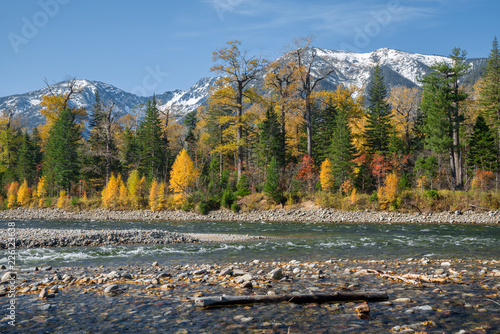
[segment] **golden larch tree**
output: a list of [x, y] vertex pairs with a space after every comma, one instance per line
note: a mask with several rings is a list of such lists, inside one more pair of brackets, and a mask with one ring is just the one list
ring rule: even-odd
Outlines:
[[29, 187], [28, 188], [27, 180], [25, 179], [19, 188], [18, 192], [17, 193], [17, 201], [21, 206], [25, 207], [29, 205], [31, 198], [31, 191]]
[[19, 183], [17, 182], [13, 182], [9, 185], [7, 195], [7, 206], [8, 208], [12, 208], [16, 206], [17, 204], [17, 194], [19, 187]]
[[153, 181], [150, 188], [149, 194], [149, 198], [148, 200], [151, 212], [152, 211], [156, 211], [158, 203], [158, 183], [156, 179], [153, 179]]
[[141, 193], [141, 178], [139, 174], [138, 170], [132, 170], [129, 175], [127, 182], [128, 198], [133, 209], [139, 209], [140, 205]]
[[332, 166], [331, 161], [327, 158], [326, 158], [321, 165], [320, 174], [320, 181], [322, 190], [326, 192], [331, 192], [333, 188], [334, 184], [334, 179], [332, 171]]
[[188, 193], [190, 188], [194, 186], [200, 174], [199, 170], [195, 168], [193, 162], [184, 148], [178, 155], [173, 165], [171, 173], [170, 182], [170, 189], [176, 193], [181, 194], [184, 196]]

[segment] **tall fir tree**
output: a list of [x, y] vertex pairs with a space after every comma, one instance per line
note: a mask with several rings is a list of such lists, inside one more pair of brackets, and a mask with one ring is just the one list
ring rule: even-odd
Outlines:
[[144, 118], [140, 124], [137, 133], [140, 156], [140, 162], [139, 169], [150, 181], [154, 178], [162, 180], [166, 177], [165, 154], [165, 148], [160, 117], [155, 96], [153, 96], [152, 100], [148, 100], [146, 107]]
[[313, 158], [318, 164], [325, 160], [329, 155], [329, 150], [332, 140], [333, 132], [336, 126], [336, 119], [337, 113], [332, 97], [330, 96], [326, 106], [313, 115]]
[[334, 187], [338, 189], [342, 184], [352, 176], [354, 164], [353, 160], [356, 155], [356, 150], [353, 143], [351, 130], [348, 123], [347, 114], [339, 112], [335, 119], [335, 126], [332, 132], [332, 136], [329, 149], [329, 155], [332, 166], [332, 173], [334, 177]]
[[45, 150], [43, 168], [43, 172], [46, 177], [48, 187], [53, 195], [60, 190], [64, 190], [70, 193], [72, 183], [78, 180], [80, 169], [80, 159], [78, 152], [79, 142], [81, 138], [80, 133], [80, 128], [75, 121], [76, 116], [72, 110], [65, 108], [59, 115], [55, 123], [50, 131]]
[[24, 132], [18, 154], [17, 169], [18, 180], [26, 180], [30, 186], [34, 184], [35, 180], [36, 172], [36, 149], [32, 142], [28, 133]]
[[122, 145], [120, 155], [121, 166], [122, 170], [128, 174], [130, 171], [138, 169], [138, 167], [140, 156], [139, 148], [136, 135], [132, 132], [131, 128], [127, 126], [124, 131], [122, 135]]
[[487, 119], [493, 127], [493, 131], [497, 139], [500, 143], [500, 49], [498, 43], [496, 36], [493, 41], [491, 50], [480, 87], [480, 92], [478, 100], [479, 109], [483, 112]]
[[469, 139], [469, 153], [466, 160], [469, 169], [476, 170], [482, 170], [497, 171], [497, 160], [498, 152], [494, 137], [483, 116], [480, 114], [477, 118], [471, 135]]
[[437, 153], [443, 154], [448, 152], [450, 159], [451, 189], [455, 190], [459, 190], [463, 188], [462, 164], [462, 154], [460, 144], [460, 128], [465, 118], [460, 112], [460, 103], [466, 99], [468, 95], [459, 88], [459, 80], [468, 72], [469, 66], [465, 61], [466, 52], [458, 48], [454, 48], [450, 56], [452, 63], [441, 62], [431, 67], [432, 71], [423, 78], [423, 88], [421, 108], [424, 113], [425, 120], [423, 127], [426, 136], [425, 141], [426, 147]]
[[184, 124], [187, 129], [187, 134], [185, 138], [185, 141], [187, 145], [187, 149], [188, 153], [192, 155], [194, 150], [195, 144], [197, 140], [195, 133], [196, 125], [198, 120], [197, 119], [197, 110], [192, 110], [194, 111], [187, 113], [184, 119]]
[[389, 105], [386, 101], [387, 95], [387, 90], [385, 85], [381, 67], [378, 63], [373, 70], [370, 84], [368, 89], [369, 111], [365, 130], [366, 144], [366, 149], [369, 154], [374, 154], [376, 153], [384, 155], [388, 153], [389, 138], [391, 127], [390, 119], [391, 115], [391, 110]]
[[265, 118], [259, 125], [259, 142], [258, 146], [259, 152], [259, 164], [266, 169], [274, 156], [278, 168], [283, 168], [285, 164], [285, 150], [282, 146], [282, 134], [280, 124], [278, 120], [278, 117], [274, 109], [274, 105], [272, 102], [265, 112]]

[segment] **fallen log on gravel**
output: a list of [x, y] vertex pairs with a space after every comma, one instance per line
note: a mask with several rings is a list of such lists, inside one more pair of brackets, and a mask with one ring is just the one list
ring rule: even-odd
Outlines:
[[215, 306], [226, 306], [247, 304], [260, 303], [271, 303], [288, 302], [300, 304], [307, 303], [320, 303], [335, 302], [358, 301], [368, 301], [372, 302], [385, 301], [389, 299], [385, 291], [365, 292], [354, 292], [339, 291], [328, 294], [304, 294], [296, 295], [292, 294], [284, 295], [258, 295], [236, 296], [226, 296], [228, 295], [217, 296], [197, 297], [194, 301], [196, 306], [204, 307]]

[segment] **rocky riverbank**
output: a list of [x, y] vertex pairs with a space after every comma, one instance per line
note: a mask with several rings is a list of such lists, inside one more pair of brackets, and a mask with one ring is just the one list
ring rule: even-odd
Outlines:
[[[92, 332], [207, 333], [386, 333], [495, 333], [500, 326], [500, 309], [497, 304], [500, 285], [500, 273], [497, 260], [424, 259], [354, 261], [343, 259], [334, 259], [323, 262], [309, 261], [266, 262], [258, 260], [235, 263], [170, 265], [159, 263], [113, 267], [43, 267], [8, 271], [0, 266], [0, 333], [37, 332], [79, 333]], [[374, 290], [387, 292], [390, 301], [362, 303], [320, 303], [297, 304], [286, 302], [278, 304], [261, 304], [204, 309], [195, 306], [195, 298], [202, 296], [240, 295], [282, 295], [323, 294], [338, 291], [362, 292]], [[16, 296], [15, 328], [10, 326], [11, 317], [7, 315], [8, 294], [14, 288]]]
[[463, 211], [428, 213], [406, 213], [379, 211], [341, 211], [329, 209], [279, 209], [263, 210], [241, 213], [237, 213], [227, 210], [210, 211], [206, 216], [194, 212], [174, 211], [166, 211], [154, 212], [147, 210], [121, 211], [113, 211], [105, 209], [99, 209], [73, 212], [60, 209], [36, 209], [16, 208], [18, 209], [0, 211], [0, 219], [9, 220], [99, 220], [164, 221], [208, 221], [283, 222], [333, 223], [337, 222], [352, 223], [378, 223], [382, 222], [399, 223], [447, 223], [470, 224], [500, 224], [500, 211]]

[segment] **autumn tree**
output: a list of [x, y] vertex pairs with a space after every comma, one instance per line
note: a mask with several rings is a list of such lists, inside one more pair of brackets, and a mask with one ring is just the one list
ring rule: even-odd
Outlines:
[[111, 174], [111, 175], [105, 187], [102, 192], [102, 202], [105, 208], [112, 209], [116, 209], [118, 205], [120, 188], [118, 181], [114, 174]]
[[184, 198], [191, 190], [191, 189], [195, 184], [200, 174], [199, 170], [195, 168], [193, 162], [187, 153], [187, 152], [184, 148], [178, 155], [172, 167], [170, 179], [170, 189], [176, 193], [181, 194]]
[[229, 41], [226, 47], [213, 52], [213, 60], [215, 64], [211, 69], [211, 71], [224, 75], [219, 81], [219, 87], [214, 93], [217, 98], [219, 105], [228, 108], [233, 111], [235, 115], [236, 131], [236, 146], [237, 178], [240, 179], [242, 175], [244, 155], [243, 148], [244, 144], [243, 131], [244, 98], [255, 99], [256, 93], [254, 89], [251, 89], [250, 84], [256, 79], [258, 74], [262, 69], [266, 62], [260, 57], [250, 56], [247, 51], [242, 51], [238, 48], [242, 43], [238, 41]]
[[14, 181], [16, 178], [15, 174], [19, 148], [22, 139], [21, 132], [21, 127], [18, 119], [15, 117], [13, 112], [9, 110], [7, 112], [5, 109], [0, 117], [0, 175], [4, 184]]
[[444, 62], [431, 66], [432, 71], [423, 78], [424, 87], [421, 106], [425, 119], [424, 130], [426, 134], [425, 142], [427, 147], [433, 151], [441, 154], [448, 153], [450, 160], [451, 188], [455, 190], [463, 189], [462, 162], [462, 154], [460, 144], [460, 129], [465, 117], [460, 112], [460, 105], [467, 97], [467, 93], [460, 89], [459, 84], [459, 79], [468, 73], [469, 66], [465, 60], [466, 52], [454, 47], [451, 56], [451, 64]]
[[140, 208], [141, 200], [141, 191], [142, 193], [141, 184], [141, 177], [138, 170], [134, 169], [130, 173], [128, 177], [127, 182], [128, 198], [133, 209], [138, 209]]
[[153, 181], [150, 187], [150, 190], [148, 200], [149, 206], [151, 211], [156, 211], [158, 206], [158, 202], [159, 192], [158, 182], [154, 178]]
[[382, 209], [385, 209], [395, 204], [397, 197], [399, 189], [398, 185], [399, 183], [399, 178], [396, 173], [392, 172], [393, 173], [388, 174], [385, 180], [384, 185], [379, 188], [377, 194], [378, 199]]
[[312, 95], [318, 84], [325, 79], [331, 74], [335, 72], [334, 68], [330, 66], [322, 67], [323, 69], [318, 73], [315, 69], [313, 76], [313, 67], [318, 65], [318, 54], [316, 49], [310, 46], [314, 39], [312, 35], [304, 38], [298, 38], [293, 42], [297, 46], [296, 50], [289, 52], [297, 66], [300, 95], [304, 102], [304, 112], [303, 116], [305, 121], [307, 140], [307, 154], [312, 157], [313, 153], [313, 133], [312, 124], [313, 102]]
[[11, 185], [8, 186], [7, 197], [7, 208], [13, 208], [18, 204], [17, 201], [17, 194], [19, 187], [19, 183], [16, 181], [9, 184]]
[[326, 192], [331, 192], [333, 188], [334, 184], [334, 179], [333, 174], [332, 165], [329, 159], [327, 158], [326, 158], [321, 165], [320, 174], [321, 189]]
[[17, 203], [22, 206], [25, 207], [30, 203], [31, 197], [31, 191], [29, 187], [28, 186], [27, 180], [25, 179], [19, 188], [19, 189], [17, 193]]
[[308, 190], [311, 191], [313, 190], [313, 186], [315, 182], [316, 178], [316, 169], [313, 158], [310, 155], [306, 154], [302, 159], [299, 170], [297, 173], [297, 179], [302, 181], [307, 184]]
[[394, 121], [395, 129], [397, 131], [398, 135], [402, 137], [406, 154], [410, 153], [415, 135], [414, 131], [417, 118], [418, 118], [420, 110], [419, 108], [421, 96], [420, 90], [417, 87], [409, 88], [405, 86], [399, 86], [391, 89], [389, 97], [387, 101], [392, 108], [392, 117]]

